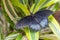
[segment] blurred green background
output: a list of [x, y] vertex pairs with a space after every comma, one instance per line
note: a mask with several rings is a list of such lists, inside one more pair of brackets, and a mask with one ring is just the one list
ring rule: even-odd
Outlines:
[[[54, 18], [56, 18], [56, 15], [58, 14], [58, 12], [55, 11], [60, 11], [60, 0], [0, 0], [0, 40], [60, 40], [60, 26], [58, 21], [60, 17], [60, 16], [57, 16], [58, 20]], [[14, 26], [15, 27], [15, 25], [17, 21], [26, 16], [29, 16], [31, 11], [33, 14], [36, 13], [38, 10], [48, 9], [48, 10], [52, 10], [54, 12], [53, 15], [50, 15], [48, 18], [50, 22], [49, 23], [48, 25], [50, 26], [47, 28], [41, 30], [41, 31], [37, 31], [37, 32], [32, 31], [29, 28], [25, 28], [24, 30], [15, 30]], [[56, 12], [56, 13], [55, 12]], [[60, 12], [59, 13], [60, 13]], [[55, 15], [55, 16], [54, 16]]]

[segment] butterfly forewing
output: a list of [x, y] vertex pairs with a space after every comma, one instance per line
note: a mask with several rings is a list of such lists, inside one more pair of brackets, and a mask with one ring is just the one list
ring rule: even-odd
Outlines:
[[50, 10], [42, 10], [37, 12], [33, 15], [38, 16], [46, 17], [50, 16], [50, 14], [54, 13]]

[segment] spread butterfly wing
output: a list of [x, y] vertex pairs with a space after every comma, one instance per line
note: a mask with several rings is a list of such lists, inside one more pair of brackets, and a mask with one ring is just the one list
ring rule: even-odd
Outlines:
[[33, 16], [27, 16], [23, 18], [16, 23], [16, 29], [26, 28], [24, 27], [29, 26], [29, 28], [31, 28], [33, 30], [40, 30], [40, 25], [38, 25], [38, 24], [34, 18]]
[[32, 29], [32, 30], [36, 30], [36, 31], [41, 29], [41, 26], [43, 28], [47, 26], [48, 24], [48, 18], [47, 17], [54, 12], [51, 11], [49, 10], [43, 10], [36, 12], [36, 14], [35, 14], [32, 16], [33, 15], [27, 16], [18, 21], [16, 25], [16, 29], [25, 28], [26, 26], [30, 26], [28, 27]]
[[28, 17], [25, 17], [19, 20], [16, 24], [16, 29], [20, 29], [26, 27], [28, 24], [29, 26], [30, 21], [29, 20], [30, 16], [26, 16]]
[[50, 10], [41, 10], [35, 13], [36, 18], [38, 16], [46, 17], [50, 16], [53, 12]]
[[41, 25], [42, 28], [46, 27], [48, 24], [48, 16], [53, 13], [52, 11], [48, 10], [43, 10], [36, 12], [34, 15], [34, 17], [38, 20], [40, 25]]
[[48, 26], [48, 18], [47, 17], [43, 17], [38, 15], [34, 17], [38, 20], [38, 22], [40, 25], [40, 27], [44, 28]]

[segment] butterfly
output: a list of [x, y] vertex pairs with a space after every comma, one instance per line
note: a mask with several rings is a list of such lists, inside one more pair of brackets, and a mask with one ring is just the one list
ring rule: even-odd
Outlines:
[[35, 31], [38, 31], [42, 29], [43, 28], [47, 27], [48, 25], [48, 16], [50, 16], [53, 12], [50, 10], [41, 10], [32, 15], [27, 16], [23, 18], [18, 21], [17, 22], [15, 26], [16, 29], [19, 29], [24, 28], [28, 26], [29, 26], [29, 28]]

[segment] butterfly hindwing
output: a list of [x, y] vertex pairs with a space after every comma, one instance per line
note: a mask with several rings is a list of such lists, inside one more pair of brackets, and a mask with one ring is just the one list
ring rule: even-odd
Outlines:
[[40, 22], [40, 24], [42, 27], [43, 28], [47, 27], [48, 25], [48, 20], [49, 19], [45, 18], [41, 20], [43, 21]]
[[37, 31], [41, 29], [40, 25], [38, 23], [35, 19], [34, 17], [31, 23], [30, 21], [29, 28], [31, 28], [33, 30]]

